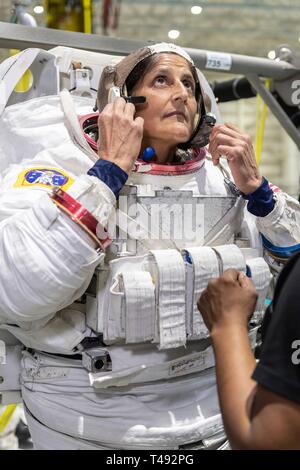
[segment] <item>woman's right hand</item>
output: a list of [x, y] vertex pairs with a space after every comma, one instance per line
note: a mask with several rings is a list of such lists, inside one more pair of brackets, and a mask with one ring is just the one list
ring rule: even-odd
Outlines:
[[98, 119], [99, 135], [99, 139], [98, 154], [101, 159], [111, 161], [117, 165], [128, 174], [130, 173], [136, 160], [139, 156], [140, 152], [143, 135], [143, 128], [144, 120], [140, 117], [134, 118], [135, 112], [135, 108], [132, 103], [128, 103], [122, 98], [118, 98], [112, 103], [107, 104], [100, 114]]

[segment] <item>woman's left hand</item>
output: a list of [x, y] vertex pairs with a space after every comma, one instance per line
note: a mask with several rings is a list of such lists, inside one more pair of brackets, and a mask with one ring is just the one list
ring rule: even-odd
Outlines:
[[235, 183], [239, 190], [246, 194], [250, 194], [256, 190], [262, 183], [262, 178], [259, 173], [255, 158], [255, 154], [251, 139], [249, 135], [243, 133], [232, 124], [227, 123], [220, 125], [216, 125], [213, 129], [210, 136], [209, 152], [211, 153], [214, 165], [218, 165], [221, 156], [226, 157]]
[[198, 301], [197, 305], [205, 324], [210, 331], [237, 324], [247, 327], [248, 322], [254, 311], [257, 299], [257, 293], [252, 281], [244, 274], [235, 269], [228, 269], [220, 278], [209, 281], [207, 288], [203, 292]]

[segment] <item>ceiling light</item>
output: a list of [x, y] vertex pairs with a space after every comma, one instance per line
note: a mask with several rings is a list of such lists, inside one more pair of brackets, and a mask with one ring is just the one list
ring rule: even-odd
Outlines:
[[168, 37], [171, 39], [177, 39], [179, 37], [180, 33], [180, 31], [176, 30], [170, 30], [168, 33]]
[[201, 14], [201, 13], [203, 9], [201, 6], [192, 6], [191, 9], [191, 13], [195, 15]]
[[275, 50], [270, 50], [268, 54], [268, 58], [274, 60], [276, 58], [276, 54]]
[[34, 13], [38, 14], [42, 14], [44, 11], [44, 7], [40, 5], [36, 5], [33, 10], [34, 12]]

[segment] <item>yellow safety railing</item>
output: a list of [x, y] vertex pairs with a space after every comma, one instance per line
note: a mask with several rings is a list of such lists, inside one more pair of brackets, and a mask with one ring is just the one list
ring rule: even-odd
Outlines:
[[[256, 132], [255, 147], [256, 161], [258, 166], [261, 161], [261, 156], [264, 136], [265, 126], [267, 114], [267, 106], [261, 98], [260, 95], [257, 95], [256, 116]], [[270, 88], [270, 78], [265, 81], [266, 88], [269, 90]]]
[[92, 32], [92, 9], [91, 0], [82, 0], [83, 12], [83, 27], [84, 33], [91, 34]]
[[7, 405], [4, 410], [0, 416], [0, 433], [2, 433], [5, 429], [9, 422], [17, 406], [16, 404], [10, 404], [12, 405]]

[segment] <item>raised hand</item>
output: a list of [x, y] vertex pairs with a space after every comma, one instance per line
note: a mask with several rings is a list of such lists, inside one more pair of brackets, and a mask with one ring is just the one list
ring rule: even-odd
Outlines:
[[122, 98], [118, 98], [112, 103], [107, 104], [100, 114], [98, 119], [99, 133], [98, 154], [100, 158], [113, 162], [127, 173], [130, 173], [140, 152], [143, 133], [144, 120], [140, 117], [135, 118], [135, 108], [132, 103], [128, 103]]
[[210, 137], [209, 152], [211, 153], [214, 165], [218, 165], [221, 156], [226, 157], [236, 186], [245, 194], [249, 194], [255, 191], [260, 185], [262, 181], [256, 162], [254, 149], [249, 135], [242, 132], [237, 128], [234, 125], [226, 123], [221, 125], [216, 125], [212, 131]]

